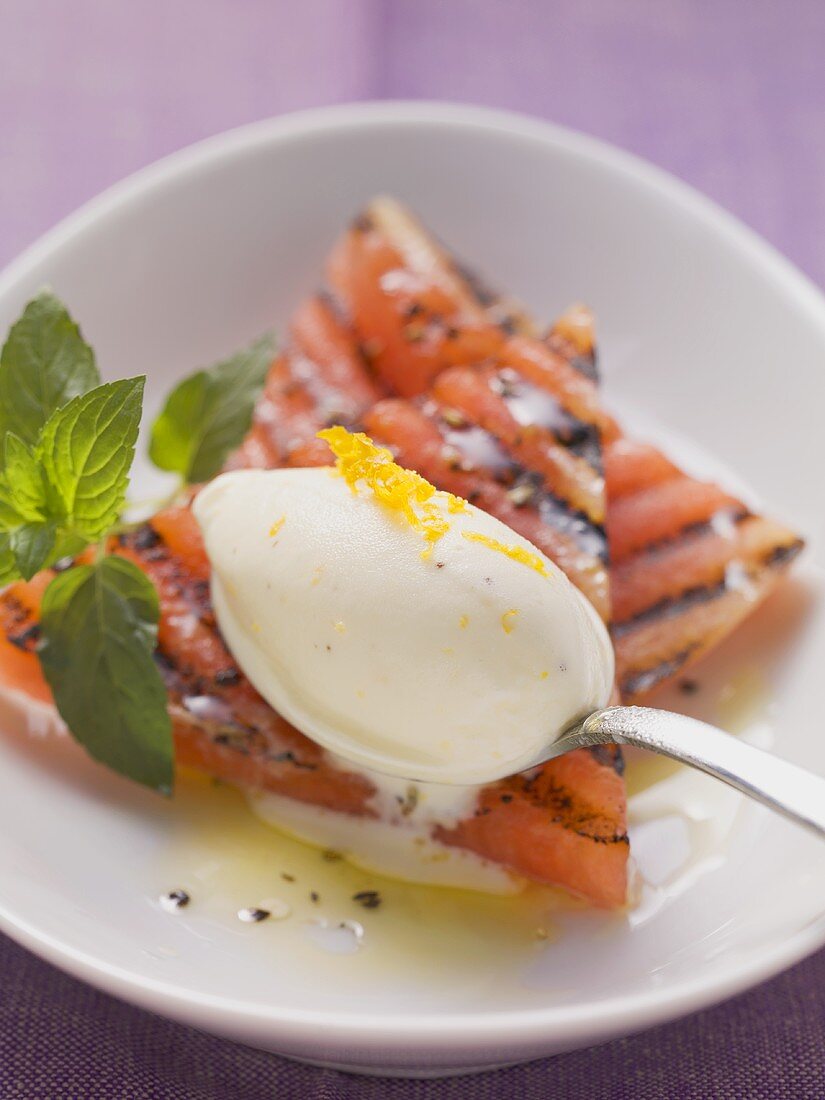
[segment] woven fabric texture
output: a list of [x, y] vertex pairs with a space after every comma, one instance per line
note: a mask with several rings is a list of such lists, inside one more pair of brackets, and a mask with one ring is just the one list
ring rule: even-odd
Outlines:
[[825, 1100], [825, 951], [765, 985], [726, 1004], [679, 1022], [597, 1048], [481, 1075], [431, 1081], [371, 1078], [306, 1066], [207, 1036], [122, 1004], [66, 976], [5, 940], [0, 943], [0, 1097], [4, 1100], [314, 1100], [664, 1100]]

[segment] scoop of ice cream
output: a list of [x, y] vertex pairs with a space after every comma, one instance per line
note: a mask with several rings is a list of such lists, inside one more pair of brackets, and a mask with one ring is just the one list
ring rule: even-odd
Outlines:
[[238, 471], [221, 476], [200, 492], [193, 506], [212, 566], [212, 596], [218, 624], [237, 662], [263, 697], [307, 736], [357, 765], [414, 779], [457, 784], [484, 783], [529, 767], [567, 725], [607, 703], [613, 679], [613, 653], [606, 630], [589, 603], [545, 556], [501, 522], [395, 464], [389, 452], [338, 427], [325, 433], [338, 456], [337, 468]]

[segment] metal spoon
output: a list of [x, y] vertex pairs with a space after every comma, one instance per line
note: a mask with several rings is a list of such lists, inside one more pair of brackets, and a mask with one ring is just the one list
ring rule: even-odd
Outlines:
[[825, 839], [825, 779], [746, 743], [704, 722], [671, 712], [650, 708], [617, 706], [598, 711], [568, 729], [542, 752], [539, 764], [577, 748], [609, 744], [630, 745], [658, 753], [705, 772], [737, 789]]

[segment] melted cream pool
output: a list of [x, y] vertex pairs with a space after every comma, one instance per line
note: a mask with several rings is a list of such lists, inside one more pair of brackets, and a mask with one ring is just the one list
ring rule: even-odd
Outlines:
[[[325, 957], [334, 968], [335, 980], [363, 992], [373, 980], [398, 979], [425, 988], [433, 979], [500, 984], [504, 1001], [508, 990], [536, 989], [537, 997], [553, 983], [551, 967], [541, 966], [541, 957], [562, 946], [565, 928], [585, 921], [605, 932], [631, 931], [641, 926], [722, 859], [741, 801], [739, 796], [707, 778], [663, 760], [636, 753], [629, 759], [630, 827], [636, 868], [634, 904], [621, 914], [595, 913], [558, 891], [517, 882], [518, 894], [502, 895], [411, 884], [356, 867], [333, 851], [315, 848], [259, 821], [238, 791], [190, 773], [179, 784], [170, 840], [156, 871], [156, 900], [169, 890], [186, 889], [191, 899], [185, 910], [168, 916], [168, 921], [195, 920], [201, 936], [216, 924], [252, 940], [263, 955], [287, 951], [296, 964], [310, 969]], [[757, 692], [751, 679], [716, 683], [688, 701], [676, 691], [669, 704], [717, 718], [725, 706], [734, 727], [737, 713], [751, 712]], [[239, 910], [268, 909], [274, 915], [258, 924], [239, 921]]]
[[[565, 930], [589, 928], [600, 940], [638, 930], [722, 860], [743, 799], [709, 778], [646, 754], [634, 753], [627, 768], [634, 869], [633, 903], [624, 912], [609, 914], [593, 911], [558, 891], [529, 884], [510, 896], [402, 882], [352, 865], [332, 851], [310, 846], [258, 820], [239, 792], [194, 774], [184, 775], [177, 792], [166, 849], [154, 867], [155, 906], [167, 891], [183, 888], [191, 895], [190, 904], [166, 919], [190, 922], [195, 935], [208, 939], [216, 929], [244, 938], [246, 950], [311, 974], [324, 958], [324, 975], [331, 965], [339, 994], [362, 998], [396, 980], [413, 1000], [417, 991], [454, 982], [457, 996], [494, 987], [503, 1002], [532, 990], [539, 1000], [551, 988], [556, 996], [565, 995]], [[656, 701], [719, 722], [764, 743], [765, 688], [757, 673], [728, 677], [713, 672], [693, 697], [675, 690]], [[237, 916], [239, 909], [267, 908], [273, 915], [260, 923], [243, 923]]]
[[[513, 897], [448, 888], [414, 885], [359, 869], [330, 850], [315, 848], [263, 823], [252, 813], [240, 792], [191, 773], [183, 776], [176, 793], [176, 809], [168, 846], [156, 868], [157, 895], [154, 904], [169, 890], [184, 889], [192, 898], [186, 908], [168, 917], [170, 921], [196, 920], [201, 934], [214, 923], [255, 940], [260, 952], [288, 951], [291, 961], [302, 960], [310, 973], [321, 955], [334, 957], [338, 980], [353, 983], [361, 996], [372, 975], [410, 982], [411, 959], [414, 963], [414, 982], [424, 987], [452, 972], [472, 974], [483, 960], [487, 980], [519, 972], [547, 940], [557, 935], [556, 914], [577, 908], [579, 904], [551, 889], [529, 886]], [[236, 912], [253, 906], [271, 910], [274, 916], [258, 924], [242, 923]], [[375, 895], [380, 903], [371, 908]]]

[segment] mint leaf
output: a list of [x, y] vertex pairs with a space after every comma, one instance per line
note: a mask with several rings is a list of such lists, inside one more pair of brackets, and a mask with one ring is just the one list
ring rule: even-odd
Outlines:
[[271, 337], [265, 337], [234, 356], [208, 369], [197, 372], [180, 383], [170, 394], [162, 411], [153, 425], [150, 444], [150, 458], [159, 468], [181, 474], [185, 482], [196, 483], [208, 480], [219, 472], [231, 451], [240, 445], [250, 426], [255, 403], [265, 381], [274, 353]]
[[133, 378], [104, 384], [72, 400], [51, 415], [44, 427], [37, 445], [37, 454], [46, 476], [48, 501], [47, 516], [89, 541], [99, 538], [117, 521], [123, 506], [141, 417], [144, 378]]
[[23, 579], [29, 580], [43, 568], [52, 555], [56, 540], [56, 525], [51, 522], [36, 522], [22, 524], [10, 533], [10, 546], [19, 572]]
[[173, 744], [164, 684], [153, 659], [159, 615], [158, 595], [149, 579], [129, 560], [109, 555], [93, 565], [77, 566], [56, 576], [45, 591], [41, 611], [42, 642], [39, 651], [40, 662], [59, 711], [73, 735], [95, 759], [131, 779], [169, 795], [173, 781]]
[[24, 442], [33, 445], [43, 424], [54, 411], [69, 400], [98, 384], [100, 380], [92, 349], [85, 343], [78, 328], [61, 302], [49, 292], [43, 292], [27, 304], [21, 317], [11, 329], [0, 354], [0, 440], [9, 429], [15, 431]]

